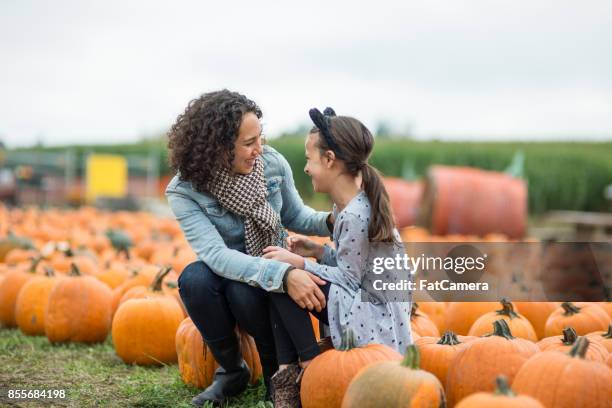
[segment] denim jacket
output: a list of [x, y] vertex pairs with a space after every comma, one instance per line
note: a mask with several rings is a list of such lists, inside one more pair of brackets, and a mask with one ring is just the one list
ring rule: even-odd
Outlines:
[[[195, 191], [190, 182], [182, 181], [177, 173], [168, 185], [165, 192], [169, 204], [187, 240], [199, 259], [208, 265], [215, 273], [226, 278], [244, 282], [254, 286], [258, 286], [268, 291], [282, 292], [283, 288], [282, 281], [284, 274], [290, 266], [286, 263], [245, 254], [245, 226], [242, 218], [220, 206], [219, 202], [210, 194]], [[290, 165], [282, 155], [270, 146], [265, 145], [261, 156], [264, 164], [264, 171], [267, 187], [267, 200], [275, 211], [280, 214], [281, 221], [284, 227], [292, 231], [307, 235], [329, 236], [330, 232], [326, 223], [328, 212], [317, 212], [304, 204], [295, 187]]]

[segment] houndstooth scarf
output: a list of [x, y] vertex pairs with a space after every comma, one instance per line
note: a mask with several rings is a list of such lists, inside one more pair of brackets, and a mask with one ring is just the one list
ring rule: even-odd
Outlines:
[[262, 256], [264, 248], [271, 245], [284, 246], [282, 239], [282, 226], [279, 215], [272, 208], [267, 200], [267, 192], [263, 168], [263, 163], [259, 157], [255, 161], [254, 170], [249, 175], [232, 175], [226, 167], [220, 169], [208, 185], [208, 191], [218, 200], [222, 207], [244, 218], [246, 251], [250, 256]]

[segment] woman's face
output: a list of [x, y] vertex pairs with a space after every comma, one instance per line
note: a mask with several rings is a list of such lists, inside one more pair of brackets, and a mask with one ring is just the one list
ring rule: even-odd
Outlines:
[[306, 140], [305, 147], [306, 165], [304, 169], [305, 173], [311, 177], [312, 184], [315, 192], [328, 193], [331, 187], [330, 180], [332, 180], [332, 167], [333, 161], [327, 157], [321, 156], [319, 148], [317, 145], [318, 143], [319, 133], [310, 133]]
[[253, 112], [249, 112], [243, 115], [238, 136], [234, 144], [234, 158], [231, 164], [232, 172], [236, 174], [248, 175], [253, 170], [255, 161], [258, 156], [262, 154], [263, 148], [263, 143], [262, 128], [258, 117]]

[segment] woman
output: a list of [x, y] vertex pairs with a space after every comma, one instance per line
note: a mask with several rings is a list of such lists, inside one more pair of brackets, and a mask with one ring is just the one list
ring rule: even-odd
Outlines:
[[[394, 269], [379, 276], [372, 276], [374, 258], [392, 258], [405, 252], [398, 232], [395, 228], [387, 193], [377, 170], [367, 162], [375, 144], [371, 133], [359, 120], [346, 116], [337, 116], [329, 107], [323, 115], [316, 108], [309, 111], [315, 125], [307, 137], [305, 146], [307, 162], [305, 171], [311, 178], [315, 191], [328, 194], [334, 204], [333, 213], [336, 220], [333, 233], [335, 249], [317, 244], [302, 236], [292, 236], [289, 250], [273, 246], [264, 249], [264, 258], [284, 261], [315, 274], [328, 282], [322, 287], [328, 304], [323, 311], [312, 313], [321, 321], [329, 326], [334, 347], [339, 349], [343, 335], [350, 331], [354, 334], [357, 345], [372, 343], [384, 344], [402, 353], [412, 341], [410, 326], [410, 292], [372, 291], [371, 278], [394, 282], [408, 277], [408, 272]], [[300, 368], [304, 368], [320, 353], [312, 329], [307, 324], [311, 319], [303, 307], [284, 294], [274, 292], [270, 297], [272, 323], [280, 370], [273, 378], [275, 408], [300, 407], [299, 384]], [[303, 257], [316, 257], [319, 263], [308, 260]]]
[[284, 228], [309, 235], [328, 236], [332, 227], [330, 213], [317, 212], [304, 205], [294, 185], [291, 169], [285, 158], [269, 146], [264, 146], [260, 120], [263, 114], [255, 103], [239, 93], [222, 90], [205, 94], [189, 103], [169, 132], [169, 157], [171, 168], [177, 173], [166, 188], [166, 195], [170, 206], [198, 260], [185, 268], [179, 279], [179, 290], [186, 309], [220, 366], [211, 385], [191, 401], [196, 406], [208, 401], [219, 403], [242, 392], [246, 388], [250, 373], [242, 358], [239, 342], [234, 330], [236, 323], [254, 338], [260, 355], [268, 397], [270, 393], [270, 378], [278, 368], [268, 306], [268, 292], [284, 292], [313, 311], [325, 308], [325, 298], [319, 287], [324, 281], [312, 274], [282, 261], [262, 258], [264, 248], [271, 245], [283, 246], [287, 235]]

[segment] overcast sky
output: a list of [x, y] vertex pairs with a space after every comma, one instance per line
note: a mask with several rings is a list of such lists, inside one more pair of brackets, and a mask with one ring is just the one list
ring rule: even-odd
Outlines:
[[225, 87], [244, 93], [262, 106], [266, 131], [270, 136], [308, 122], [308, 108], [333, 106], [339, 114], [351, 114], [374, 129], [379, 120], [386, 120], [399, 130], [410, 128], [418, 138], [475, 139], [521, 138], [526, 139], [612, 139], [612, 1], [515, 0], [511, 1], [477, 0], [370, 1], [358, 6], [356, 1], [245, 2], [173, 1], [157, 2], [148, 0], [62, 1], [2, 0], [0, 4], [0, 137], [10, 147], [29, 145], [40, 140], [46, 144], [127, 142], [165, 131], [190, 100], [204, 92]]

